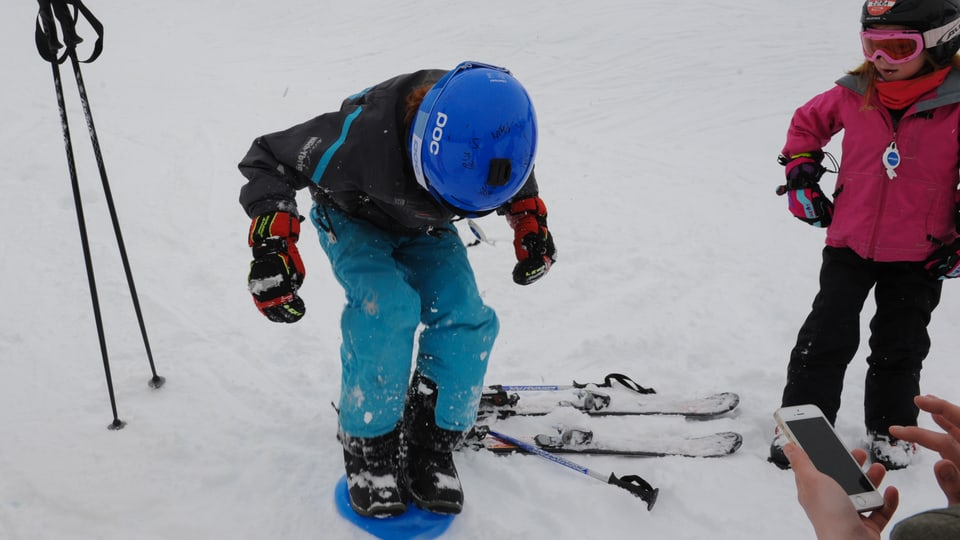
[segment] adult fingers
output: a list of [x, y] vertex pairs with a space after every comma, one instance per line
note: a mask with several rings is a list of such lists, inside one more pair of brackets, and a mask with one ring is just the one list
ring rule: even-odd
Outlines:
[[791, 468], [797, 473], [805, 472], [815, 468], [805, 451], [797, 445], [791, 442], [784, 445], [783, 449], [784, 453], [791, 465]]
[[878, 533], [888, 524], [895, 512], [899, 504], [899, 493], [896, 487], [890, 486], [886, 488], [883, 494], [884, 503], [883, 507], [872, 512], [864, 521], [872, 525]]
[[960, 426], [960, 406], [954, 404], [948, 401], [933, 395], [917, 396], [914, 400], [917, 406], [921, 409], [932, 414], [941, 415], [947, 420], [955, 426]]
[[960, 504], [960, 470], [955, 463], [949, 460], [940, 460], [934, 466], [934, 472], [941, 489], [946, 497], [949, 505]]
[[939, 426], [946, 432], [947, 432], [954, 441], [960, 441], [960, 426], [951, 421], [945, 416], [941, 414], [930, 414], [935, 423]]
[[948, 447], [953, 438], [945, 434], [936, 432], [915, 426], [891, 426], [889, 429], [891, 435], [896, 438], [902, 440], [917, 443], [929, 449], [939, 452]]
[[883, 465], [878, 463], [873, 463], [866, 472], [866, 475], [871, 482], [872, 482], [874, 486], [880, 486], [884, 478], [886, 473], [886, 469]]
[[860, 448], [855, 448], [851, 453], [860, 466], [862, 467], [866, 461], [868, 455], [866, 451]]

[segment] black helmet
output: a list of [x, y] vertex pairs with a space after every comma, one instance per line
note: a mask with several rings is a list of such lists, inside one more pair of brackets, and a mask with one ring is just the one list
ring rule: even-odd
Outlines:
[[931, 54], [935, 62], [941, 65], [949, 63], [951, 58], [960, 50], [960, 0], [867, 0], [863, 5], [861, 23], [864, 29], [877, 25], [901, 25], [923, 33], [925, 47]]

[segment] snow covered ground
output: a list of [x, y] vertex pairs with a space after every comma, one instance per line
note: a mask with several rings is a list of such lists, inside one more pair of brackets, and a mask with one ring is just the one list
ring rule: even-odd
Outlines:
[[[273, 325], [256, 312], [245, 288], [247, 219], [236, 201], [243, 180], [235, 167], [253, 139], [337, 107], [343, 97], [395, 74], [476, 59], [512, 68], [536, 100], [542, 136], [537, 170], [561, 257], [548, 277], [530, 288], [513, 285], [510, 230], [498, 216], [480, 222], [496, 243], [471, 249], [480, 287], [503, 322], [487, 382], [517, 384], [596, 380], [617, 371], [668, 394], [739, 391], [743, 403], [731, 417], [700, 423], [667, 418], [609, 419], [601, 427], [651, 435], [736, 430], [746, 439], [737, 455], [715, 460], [578, 458], [582, 464], [604, 472], [641, 475], [662, 490], [652, 513], [630, 494], [535, 457], [469, 453], [457, 457], [468, 504], [447, 535], [454, 539], [539, 538], [806, 539], [814, 534], [796, 501], [792, 476], [764, 462], [790, 348], [815, 292], [823, 234], [794, 220], [774, 193], [783, 171], [775, 162], [791, 112], [858, 62], [859, 1], [650, 2], [646, 0], [437, 2], [426, 0], [394, 2], [235, 1], [88, 2], [106, 28], [105, 52], [84, 74], [158, 369], [169, 381], [159, 392], [147, 388], [148, 370], [69, 68], [65, 66], [66, 90], [119, 408], [126, 429], [107, 431], [111, 416], [90, 304], [49, 66], [34, 51], [35, 2], [7, 2], [0, 23], [2, 198], [0, 355], [0, 539], [252, 539], [364, 538], [336, 514], [330, 491], [343, 472], [331, 402], [339, 395], [338, 322], [343, 296], [311, 231], [300, 242], [309, 273], [302, 292], [309, 314], [298, 325]], [[960, 284], [950, 282], [931, 328], [933, 347], [924, 372], [923, 390], [958, 400]], [[925, 451], [916, 466], [887, 476], [903, 493], [898, 518], [944, 503], [930, 470], [937, 457]], [[838, 428], [850, 446], [860, 443], [865, 345], [849, 370]]]

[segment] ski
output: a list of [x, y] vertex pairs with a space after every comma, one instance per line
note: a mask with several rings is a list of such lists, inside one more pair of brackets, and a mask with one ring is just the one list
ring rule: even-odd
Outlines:
[[[552, 433], [546, 433], [517, 437], [517, 439], [554, 454], [606, 455], [636, 457], [660, 457], [675, 456], [699, 458], [723, 457], [732, 454], [738, 450], [742, 444], [742, 436], [734, 432], [719, 432], [701, 436], [616, 436], [612, 435], [596, 436], [592, 430], [577, 428], [561, 428]], [[480, 425], [473, 428], [463, 447], [481, 450], [485, 450], [500, 454], [522, 451], [517, 445], [491, 435], [489, 427]]]
[[535, 416], [546, 415], [560, 407], [572, 407], [593, 416], [620, 415], [674, 415], [695, 418], [708, 418], [728, 413], [739, 405], [739, 397], [737, 393], [725, 392], [691, 398], [659, 395], [651, 388], [642, 387], [624, 375], [610, 373], [603, 383], [596, 383], [564, 385], [489, 385], [483, 390], [480, 403], [478, 417], [483, 418], [495, 415], [500, 418], [512, 416]]
[[618, 455], [644, 457], [680, 456], [687, 457], [722, 457], [736, 452], [742, 444], [742, 436], [734, 432], [719, 432], [703, 436], [630, 437], [594, 438], [592, 431], [579, 429], [561, 430], [558, 434], [539, 434], [534, 437], [534, 442], [540, 447], [555, 453], [586, 453], [604, 455]]

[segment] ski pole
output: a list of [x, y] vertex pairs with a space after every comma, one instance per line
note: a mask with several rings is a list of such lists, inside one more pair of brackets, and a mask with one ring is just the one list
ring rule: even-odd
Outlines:
[[610, 405], [610, 396], [587, 388], [589, 386], [594, 386], [598, 388], [614, 388], [614, 382], [635, 393], [646, 395], [657, 393], [654, 389], [641, 386], [626, 375], [611, 373], [606, 376], [603, 383], [577, 383], [575, 380], [572, 384], [564, 385], [555, 384], [551, 385], [489, 385], [482, 391], [481, 403], [496, 407], [513, 406], [519, 401], [519, 395], [515, 392], [547, 392], [571, 390], [575, 389], [580, 391], [578, 397], [584, 401], [577, 408], [598, 411]]
[[82, 105], [102, 184], [124, 271], [148, 361], [152, 376], [148, 384], [151, 388], [159, 388], [164, 384], [165, 378], [158, 375], [156, 369], [134, 280], [120, 226], [115, 204], [112, 195], [99, 142], [96, 131], [86, 91], [75, 50], [71, 50], [69, 54], [76, 79]]
[[630, 475], [618, 477], [613, 473], [607, 474], [600, 473], [544, 450], [536, 446], [502, 433], [489, 429], [488, 434], [500, 440], [515, 446], [526, 452], [533, 454], [569, 468], [606, 483], [621, 487], [646, 502], [648, 511], [652, 509], [658, 497], [659, 489], [655, 488], [642, 478], [635, 475]]
[[68, 166], [72, 183], [72, 187], [84, 259], [93, 308], [96, 327], [105, 373], [108, 393], [114, 419], [108, 427], [110, 429], [121, 429], [125, 424], [118, 416], [116, 401], [112, 380], [95, 278], [92, 262], [83, 209], [80, 195], [75, 163], [73, 155], [69, 126], [66, 114], [59, 68], [57, 64], [53, 63], [54, 78], [60, 112], [61, 124], [67, 156]]
[[[38, 51], [42, 58], [51, 63], [65, 148], [86, 269], [109, 397], [114, 418], [108, 428], [114, 430], [121, 429], [125, 424], [118, 416], [96, 284], [81, 198], [59, 66], [67, 57], [71, 58], [84, 110], [117, 240], [141, 329], [153, 376], [148, 384], [155, 389], [161, 387], [165, 380], [156, 373], [135, 289], [112, 198], [81, 75], [75, 49], [82, 40], [76, 33], [75, 24], [80, 12], [98, 35], [93, 52], [85, 62], [92, 62], [102, 51], [102, 25], [79, 0], [40, 0], [35, 35]], [[59, 42], [54, 16], [59, 21], [64, 40], [63, 44]], [[60, 47], [66, 47], [67, 53], [62, 57], [57, 57]], [[69, 12], [67, 4], [74, 5], [74, 15]]]
[[574, 381], [571, 385], [495, 385], [491, 388], [494, 388], [505, 391], [552, 391], [572, 389], [581, 389], [591, 384], [600, 388], [613, 388], [613, 383], [615, 382], [628, 389], [640, 394], [653, 394], [657, 392], [652, 388], [643, 387], [634, 381], [628, 376], [616, 373], [611, 373], [605, 376], [603, 383], [578, 383]]

